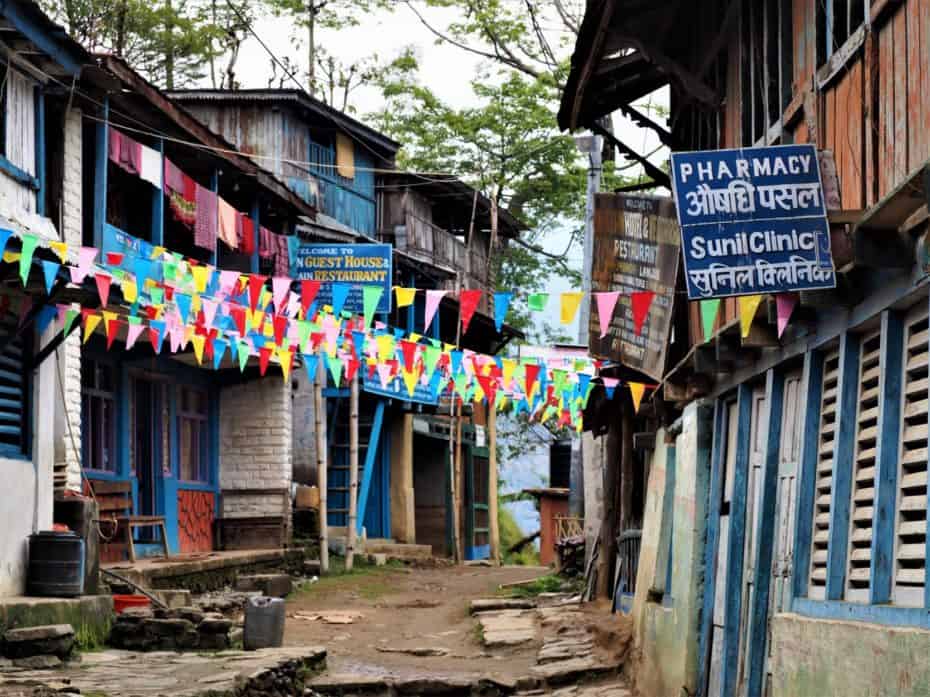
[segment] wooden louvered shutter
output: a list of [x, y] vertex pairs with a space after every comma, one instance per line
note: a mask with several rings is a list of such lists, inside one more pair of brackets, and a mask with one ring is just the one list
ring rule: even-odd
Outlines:
[[13, 455], [20, 455], [28, 453], [29, 421], [29, 382], [25, 364], [29, 343], [26, 337], [20, 335], [7, 344], [8, 337], [18, 331], [18, 322], [16, 313], [5, 312], [0, 314], [0, 346], [5, 346], [0, 357], [0, 454]]
[[834, 446], [839, 387], [839, 349], [835, 348], [824, 355], [822, 393], [820, 410], [821, 416], [815, 490], [814, 523], [813, 523], [809, 595], [813, 598], [823, 599], [825, 595], [830, 515], [831, 511]]
[[869, 598], [871, 553], [873, 525], [873, 509], [875, 494], [875, 474], [876, 452], [880, 403], [880, 359], [881, 333], [873, 333], [862, 338], [860, 345], [860, 368], [854, 458], [852, 471], [849, 546], [848, 553], [847, 600], [866, 602]]
[[902, 385], [904, 396], [902, 412], [900, 463], [898, 478], [894, 589], [894, 602], [906, 605], [922, 606], [924, 601], [927, 515], [928, 433], [928, 319], [926, 300], [907, 315], [904, 352]]

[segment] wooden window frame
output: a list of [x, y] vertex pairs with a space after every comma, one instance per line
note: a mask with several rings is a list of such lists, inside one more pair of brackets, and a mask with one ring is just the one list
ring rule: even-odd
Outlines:
[[[178, 480], [185, 483], [209, 485], [212, 479], [211, 464], [212, 459], [210, 431], [210, 392], [203, 388], [187, 386], [178, 386], [177, 397], [178, 476]], [[195, 478], [186, 478], [185, 464], [182, 458], [182, 440], [185, 422], [196, 426], [197, 444], [197, 462], [193, 464]], [[204, 409], [200, 411], [189, 409], [184, 409], [184, 395], [187, 392], [200, 395]]]
[[[29, 366], [34, 346], [34, 332], [30, 327], [20, 332], [13, 315], [7, 315], [8, 322], [0, 323], [0, 329], [7, 329], [20, 334], [11, 341], [19, 343], [20, 357], [19, 362], [0, 354], [0, 370], [15, 375], [13, 362], [18, 363], [21, 371], [19, 387], [20, 393], [19, 405], [20, 415], [18, 426], [18, 444], [0, 442], [0, 458], [29, 459], [32, 453], [33, 374]], [[0, 332], [0, 341], [5, 345], [8, 337], [5, 333]], [[16, 390], [14, 386], [9, 386], [9, 390]], [[0, 400], [6, 396], [0, 392]], [[0, 384], [0, 390], [5, 387]]]
[[[82, 379], [81, 395], [82, 409], [82, 454], [83, 468], [91, 472], [114, 476], [120, 475], [119, 439], [117, 437], [119, 419], [117, 403], [117, 397], [119, 393], [119, 372], [114, 365], [91, 358], [83, 358], [81, 367], [83, 377], [91, 370], [94, 376], [93, 386], [85, 386]], [[93, 452], [92, 447], [93, 440], [90, 436], [91, 429], [101, 428], [100, 439], [106, 438], [111, 451], [111, 467], [100, 467], [104, 451]], [[99, 386], [97, 376], [100, 369], [111, 372], [111, 389], [104, 389]], [[97, 423], [97, 418], [103, 422], [106, 411], [102, 408], [105, 403], [109, 403], [112, 423], [108, 430], [105, 423]], [[91, 409], [93, 399], [101, 400], [99, 413]]]
[[741, 92], [743, 96], [740, 128], [741, 140], [744, 147], [771, 145], [780, 142], [783, 135], [782, 115], [790, 104], [793, 96], [793, 66], [792, 5], [790, 0], [748, 0], [743, 4], [740, 25], [741, 39], [740, 44], [744, 52], [740, 74]]

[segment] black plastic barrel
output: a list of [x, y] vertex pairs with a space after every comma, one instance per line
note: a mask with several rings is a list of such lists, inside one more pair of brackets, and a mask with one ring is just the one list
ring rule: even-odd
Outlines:
[[84, 588], [84, 540], [75, 533], [66, 532], [43, 531], [29, 536], [29, 560], [27, 578], [27, 594], [31, 596], [54, 597], [73, 597], [82, 595]]
[[243, 643], [245, 649], [249, 650], [280, 647], [282, 645], [285, 621], [285, 603], [283, 599], [263, 596], [250, 598], [246, 604]]

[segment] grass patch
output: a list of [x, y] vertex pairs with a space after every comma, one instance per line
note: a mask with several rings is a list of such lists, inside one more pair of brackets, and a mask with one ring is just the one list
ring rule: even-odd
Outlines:
[[80, 623], [75, 629], [75, 646], [76, 650], [82, 653], [102, 651], [105, 647], [106, 634], [101, 635], [100, 627], [94, 627], [85, 623]]
[[510, 598], [530, 598], [535, 597], [543, 593], [564, 592], [566, 584], [572, 582], [556, 575], [552, 574], [538, 578], [531, 582], [522, 585], [509, 587], [501, 590], [501, 594]]
[[377, 566], [368, 562], [366, 558], [360, 555], [356, 557], [351, 571], [346, 571], [344, 558], [330, 555], [330, 571], [320, 577], [316, 583], [305, 584], [295, 596], [303, 597], [324, 595], [334, 592], [354, 592], [364, 599], [375, 600], [387, 594], [392, 588], [391, 577], [396, 570], [404, 566], [402, 562], [390, 559], [385, 566]]
[[504, 506], [499, 506], [498, 510], [500, 537], [500, 545], [503, 552], [503, 563], [509, 565], [539, 566], [539, 554], [534, 543], [530, 543], [517, 553], [509, 552], [510, 548], [522, 539], [524, 535], [511, 511]]

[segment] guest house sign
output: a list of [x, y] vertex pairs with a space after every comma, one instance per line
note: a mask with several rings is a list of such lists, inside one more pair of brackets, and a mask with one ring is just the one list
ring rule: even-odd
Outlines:
[[816, 151], [812, 145], [787, 145], [770, 147], [675, 153], [671, 157], [674, 191], [681, 230], [688, 296], [694, 300], [718, 297], [818, 289], [835, 287], [835, 272], [830, 247], [830, 237]]

